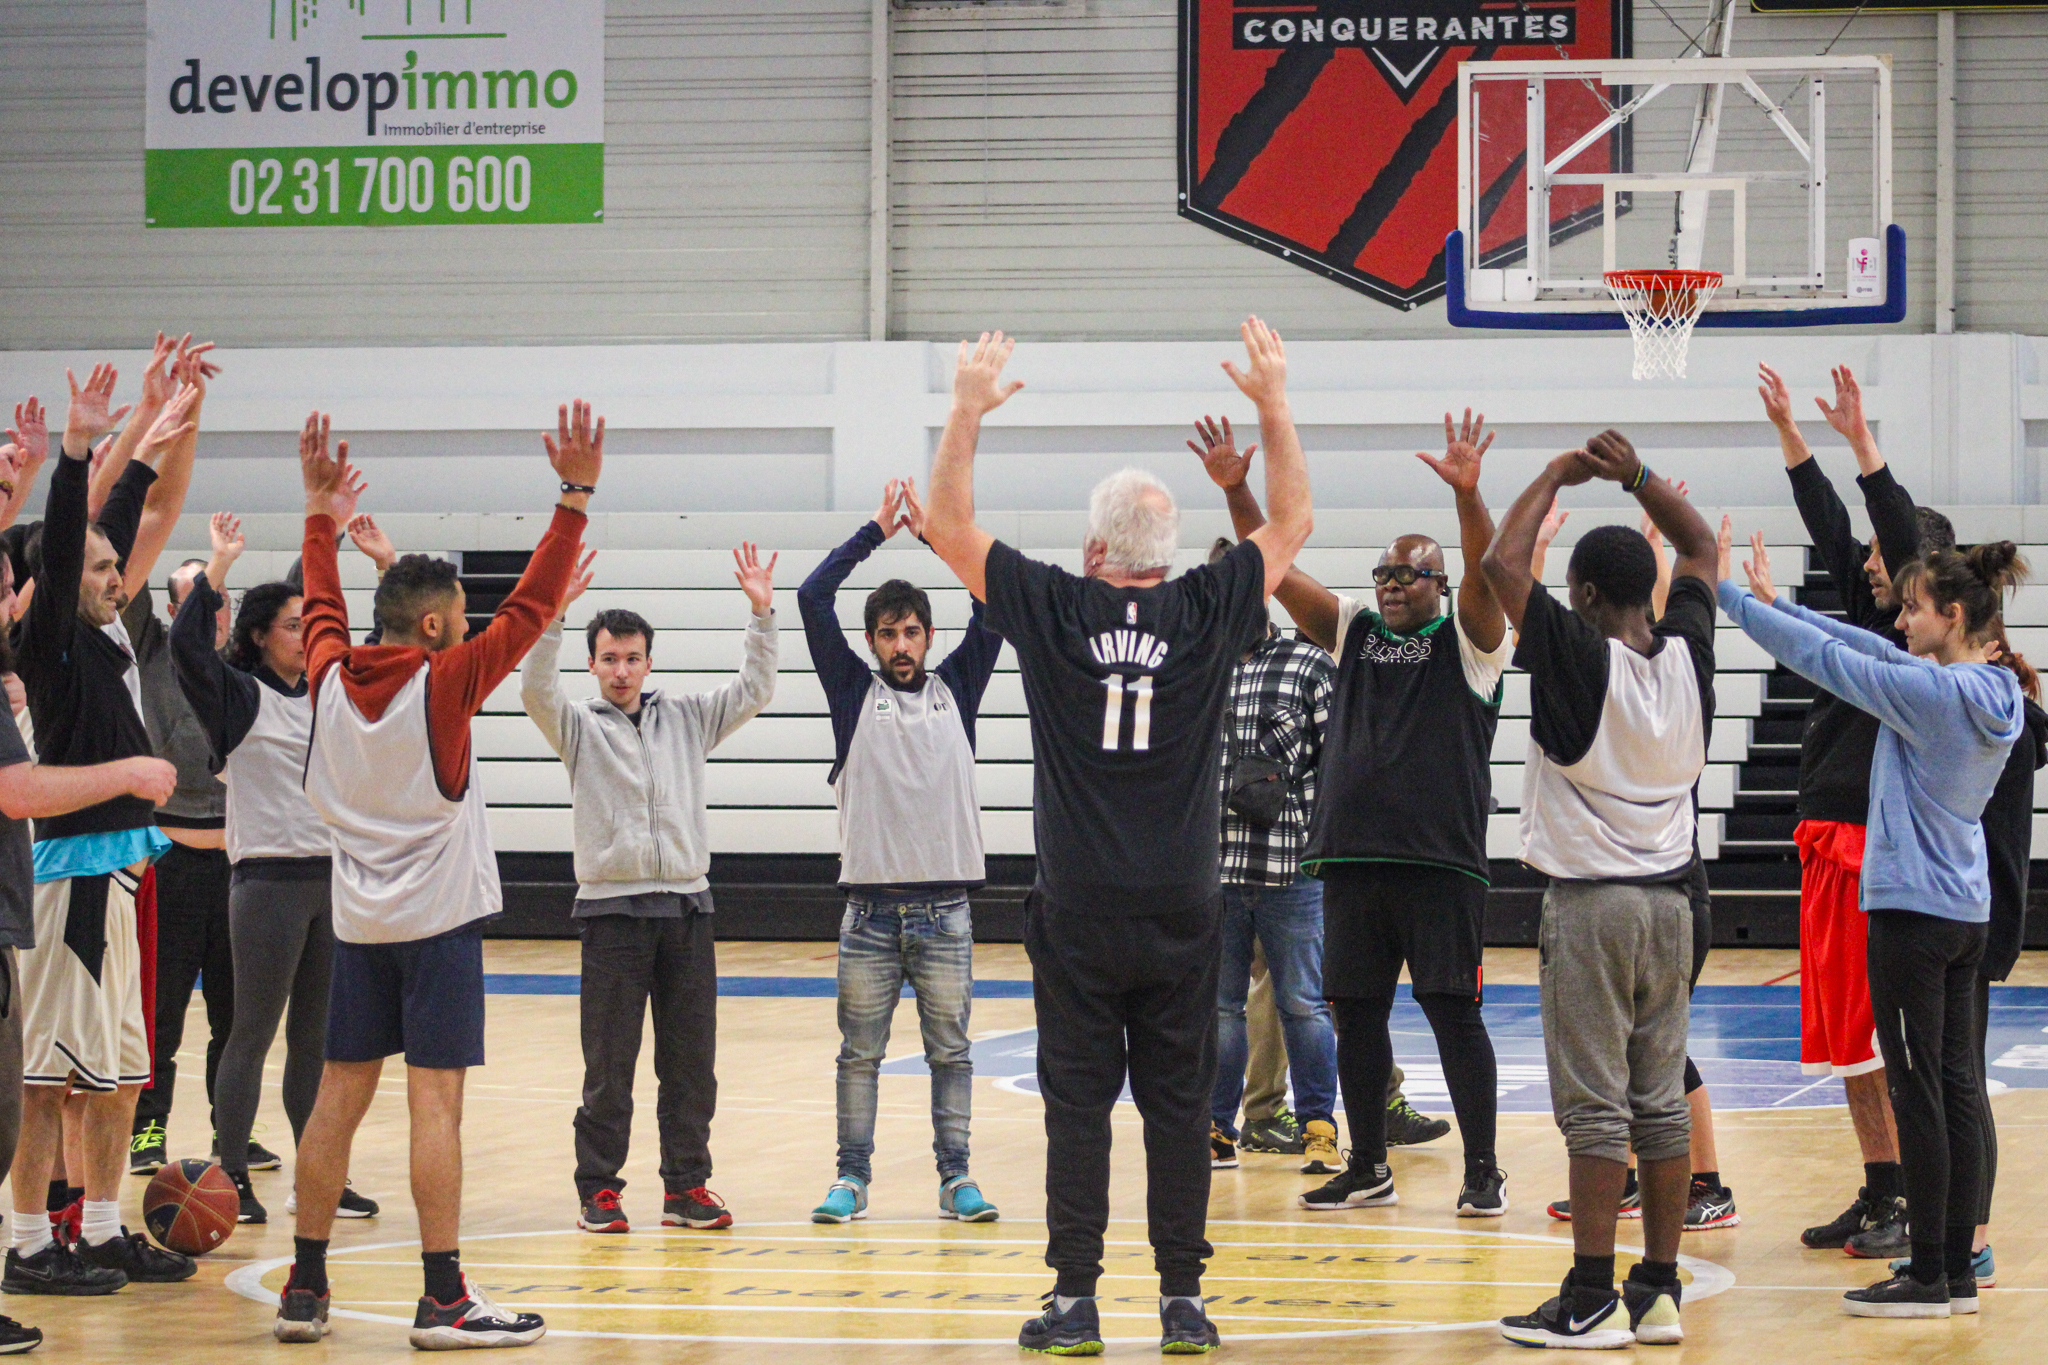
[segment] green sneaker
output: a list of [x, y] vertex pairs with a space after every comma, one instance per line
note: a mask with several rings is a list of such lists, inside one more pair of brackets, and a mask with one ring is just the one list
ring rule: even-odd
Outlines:
[[811, 1221], [820, 1224], [841, 1224], [866, 1218], [868, 1200], [866, 1183], [854, 1177], [841, 1176], [833, 1182], [824, 1201], [811, 1212]]
[[1000, 1215], [997, 1207], [987, 1201], [972, 1178], [964, 1174], [945, 1181], [941, 1187], [939, 1199], [939, 1214], [941, 1218], [975, 1223], [996, 1221]]
[[154, 1175], [167, 1164], [166, 1144], [167, 1136], [164, 1124], [150, 1120], [132, 1136], [129, 1170], [132, 1175]]

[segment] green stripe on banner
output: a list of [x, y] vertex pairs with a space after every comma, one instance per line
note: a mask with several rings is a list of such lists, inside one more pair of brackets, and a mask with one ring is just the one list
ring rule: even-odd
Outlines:
[[146, 225], [163, 228], [377, 226], [602, 222], [604, 211], [604, 143], [557, 143], [492, 145], [187, 149], [146, 151]]

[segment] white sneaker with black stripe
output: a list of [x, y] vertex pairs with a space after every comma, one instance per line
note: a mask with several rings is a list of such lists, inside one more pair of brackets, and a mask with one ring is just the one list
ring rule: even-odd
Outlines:
[[533, 1344], [545, 1335], [544, 1319], [534, 1313], [512, 1313], [499, 1307], [465, 1273], [462, 1278], [464, 1295], [454, 1303], [444, 1305], [425, 1295], [420, 1299], [409, 1341], [415, 1349], [434, 1350], [520, 1347]]

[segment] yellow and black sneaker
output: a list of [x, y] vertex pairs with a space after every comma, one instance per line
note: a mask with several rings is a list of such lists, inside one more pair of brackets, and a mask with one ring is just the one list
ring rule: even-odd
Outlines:
[[1026, 1352], [1064, 1356], [1099, 1356], [1104, 1350], [1096, 1302], [1093, 1297], [1074, 1298], [1066, 1311], [1059, 1309], [1056, 1291], [1043, 1295], [1046, 1307], [1039, 1317], [1026, 1321], [1019, 1333], [1017, 1345]]
[[1161, 1310], [1161, 1353], [1166, 1354], [1197, 1354], [1215, 1351], [1220, 1346], [1220, 1335], [1199, 1299], [1181, 1296], [1164, 1299]]
[[129, 1170], [132, 1175], [153, 1176], [167, 1164], [166, 1142], [167, 1136], [164, 1125], [153, 1120], [145, 1123], [132, 1137]]
[[1240, 1163], [1235, 1139], [1225, 1135], [1221, 1127], [1212, 1123], [1211, 1140], [1211, 1169], [1233, 1169], [1239, 1167]]

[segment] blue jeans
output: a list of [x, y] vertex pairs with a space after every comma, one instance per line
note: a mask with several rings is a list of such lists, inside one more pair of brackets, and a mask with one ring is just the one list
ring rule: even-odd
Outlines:
[[877, 1106], [878, 1068], [886, 1053], [893, 1016], [906, 978], [914, 990], [931, 1086], [931, 1110], [937, 1166], [942, 1180], [968, 1173], [972, 1070], [968, 1032], [972, 994], [972, 936], [970, 907], [964, 893], [915, 903], [850, 897], [842, 922], [838, 958], [838, 1021], [843, 1039], [837, 1062], [838, 1174], [870, 1182]]
[[1225, 884], [1218, 1003], [1219, 1067], [1212, 1099], [1212, 1119], [1231, 1139], [1237, 1136], [1235, 1122], [1243, 1092], [1248, 1050], [1245, 1014], [1255, 937], [1263, 948], [1286, 1043], [1296, 1114], [1303, 1121], [1332, 1121], [1336, 1094], [1336, 1038], [1329, 1010], [1322, 994], [1322, 882], [1300, 875], [1286, 888]]

